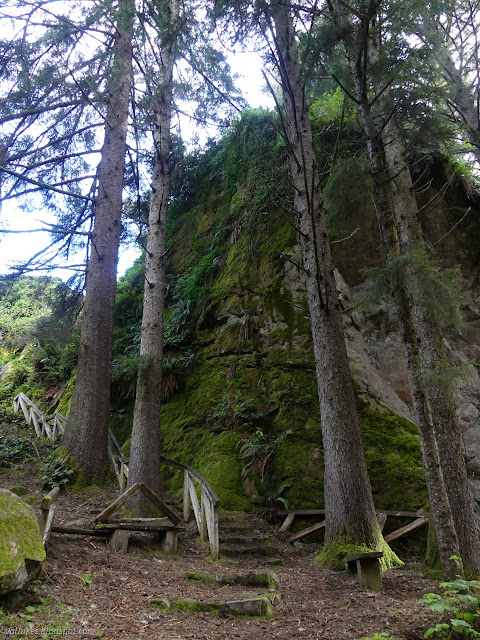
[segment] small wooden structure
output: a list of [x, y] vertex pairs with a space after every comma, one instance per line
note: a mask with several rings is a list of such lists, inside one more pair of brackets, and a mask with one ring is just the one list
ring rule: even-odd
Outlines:
[[[428, 524], [428, 513], [424, 510], [415, 512], [396, 510], [379, 510], [375, 513], [382, 531], [388, 517], [401, 518], [413, 518], [412, 522], [392, 532], [384, 537], [385, 541], [388, 543], [408, 534], [418, 528]], [[289, 531], [296, 517], [306, 518], [325, 517], [325, 509], [309, 509], [305, 510], [295, 510], [281, 513], [285, 518], [278, 531], [285, 533]], [[293, 542], [321, 529], [325, 526], [325, 521], [323, 518], [322, 521], [315, 524], [296, 533], [289, 537], [289, 542]]]
[[345, 568], [347, 572], [353, 573], [357, 573], [360, 586], [375, 591], [382, 591], [382, 582], [380, 564], [380, 560], [383, 556], [383, 552], [366, 552], [345, 558]]
[[[136, 483], [113, 502], [95, 518], [95, 529], [105, 529], [109, 538], [108, 544], [113, 551], [127, 552], [129, 535], [129, 531], [149, 531], [159, 533], [162, 551], [166, 553], [176, 553], [178, 542], [178, 532], [184, 529], [179, 524], [181, 517], [148, 487], [143, 483]], [[166, 517], [162, 518], [125, 518], [117, 520], [109, 519], [112, 514], [138, 492], [142, 492]]]
[[[218, 497], [207, 480], [189, 466], [166, 457], [160, 455], [160, 462], [166, 465], [182, 471], [184, 476], [183, 499], [183, 513], [185, 521], [189, 519], [192, 507], [199, 534], [202, 541], [208, 540], [212, 557], [216, 559], [219, 555], [218, 511], [220, 502]], [[46, 417], [25, 394], [21, 393], [15, 397], [14, 404], [16, 413], [21, 409], [28, 424], [33, 424], [38, 437], [45, 436], [54, 440], [65, 432], [66, 419], [62, 414], [56, 413]], [[127, 484], [129, 470], [127, 461], [112, 431], [108, 428], [108, 456], [118, 482], [120, 490], [123, 494]], [[58, 533], [72, 533], [94, 535], [107, 535], [104, 531], [100, 533], [99, 529], [85, 529], [56, 526], [51, 530]], [[118, 534], [115, 538], [123, 537]], [[200, 489], [197, 493], [197, 484]], [[123, 536], [124, 541], [128, 534]]]

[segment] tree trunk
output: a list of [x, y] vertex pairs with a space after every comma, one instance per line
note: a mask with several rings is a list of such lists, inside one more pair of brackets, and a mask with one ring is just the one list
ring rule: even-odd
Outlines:
[[114, 309], [119, 241], [121, 226], [122, 198], [130, 90], [132, 78], [132, 36], [134, 9], [134, 0], [120, 0], [116, 34], [113, 46], [114, 56], [107, 92], [107, 103], [104, 141], [98, 175], [98, 189], [95, 206], [94, 228], [91, 237], [91, 250], [87, 268], [86, 290], [75, 387], [65, 434], [61, 443], [75, 458], [88, 483], [98, 481], [103, 473], [107, 451], [107, 438], [110, 403], [109, 391]]
[[376, 520], [370, 483], [368, 478], [351, 376], [348, 363], [340, 306], [334, 278], [334, 270], [319, 187], [319, 176], [308, 110], [303, 88], [299, 83], [300, 68], [291, 13], [287, 5], [278, 3], [270, 8], [274, 23], [274, 36], [278, 67], [281, 75], [285, 116], [285, 130], [290, 156], [290, 165], [295, 194], [294, 205], [298, 221], [316, 365], [325, 462], [324, 482], [326, 517], [326, 541], [324, 557], [326, 563], [331, 562], [336, 543], [363, 545], [373, 549], [381, 549], [384, 543]]
[[[159, 459], [161, 446], [159, 429], [160, 421], [163, 347], [165, 273], [166, 227], [172, 170], [171, 157], [172, 150], [170, 130], [172, 110], [172, 77], [176, 51], [176, 37], [175, 30], [179, 14], [179, 3], [175, 0], [170, 2], [170, 37], [166, 40], [161, 52], [162, 67], [160, 71], [153, 105], [154, 117], [154, 163], [153, 167], [145, 265], [145, 280], [141, 334], [140, 361], [137, 382], [130, 455], [128, 486], [143, 481], [155, 492], [160, 490]], [[148, 515], [152, 506], [139, 492], [131, 501], [138, 514]]]
[[[445, 384], [441, 386], [426, 382], [425, 392], [433, 417], [435, 433], [440, 453], [441, 464], [459, 543], [460, 553], [466, 571], [473, 575], [480, 575], [480, 538], [475, 518], [463, 453], [463, 441], [452, 392]], [[407, 257], [417, 250], [428, 259], [419, 218], [410, 171], [405, 157], [403, 141], [393, 116], [383, 129], [383, 139], [393, 198], [395, 221], [399, 235], [400, 253]], [[415, 272], [414, 265], [409, 265], [412, 272], [410, 280], [414, 323], [419, 343], [420, 361], [422, 372], [437, 371], [439, 366], [447, 363], [441, 327], [436, 316], [436, 310], [427, 308], [422, 292], [416, 284], [418, 276]]]
[[[445, 578], [452, 579], [463, 570], [451, 557], [459, 555], [459, 545], [440, 462], [440, 458], [434, 430], [432, 415], [425, 392], [421, 384], [421, 363], [415, 322], [412, 289], [415, 285], [415, 277], [408, 268], [403, 273], [393, 266], [390, 277], [390, 286], [396, 310], [402, 327], [412, 398], [419, 431], [423, 461], [432, 514], [434, 519], [443, 571]], [[401, 253], [395, 217], [393, 200], [383, 142], [380, 133], [375, 127], [367, 89], [368, 85], [362, 58], [359, 48], [365, 46], [368, 31], [366, 22], [360, 25], [355, 39], [350, 29], [342, 28], [343, 40], [358, 101], [360, 117], [366, 138], [375, 188], [376, 212], [385, 262], [387, 267], [392, 266]], [[337, 8], [335, 18], [343, 26], [343, 8]]]

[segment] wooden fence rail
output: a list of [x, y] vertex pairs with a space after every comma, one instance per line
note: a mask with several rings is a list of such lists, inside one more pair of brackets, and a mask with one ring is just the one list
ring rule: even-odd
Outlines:
[[[211, 553], [214, 558], [218, 558], [219, 548], [218, 511], [220, 500], [206, 479], [189, 466], [161, 455], [159, 462], [182, 471], [184, 476], [183, 497], [183, 520], [188, 521], [192, 508], [201, 540], [204, 541], [208, 538]], [[23, 392], [15, 397], [14, 403], [15, 413], [21, 409], [28, 425], [33, 425], [38, 438], [44, 436], [54, 440], [65, 432], [66, 418], [62, 414], [58, 413], [47, 416], [40, 411], [35, 405]], [[116, 477], [121, 493], [125, 491], [128, 478], [128, 463], [112, 431], [108, 428], [108, 456]]]

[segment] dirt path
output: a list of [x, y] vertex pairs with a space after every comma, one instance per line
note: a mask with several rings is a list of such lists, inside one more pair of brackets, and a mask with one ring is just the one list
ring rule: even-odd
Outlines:
[[[433, 618], [418, 601], [424, 593], [438, 590], [438, 583], [426, 579], [411, 569], [392, 570], [383, 575], [384, 592], [379, 594], [360, 589], [355, 577], [341, 572], [315, 570], [313, 559], [318, 550], [307, 546], [295, 547], [279, 542], [282, 565], [273, 567], [265, 565], [264, 558], [244, 558], [213, 563], [208, 558], [208, 549], [188, 533], [180, 540], [178, 556], [162, 556], [151, 539], [141, 537], [133, 538], [127, 556], [110, 552], [103, 539], [52, 534], [42, 580], [28, 589], [22, 604], [4, 613], [1, 638], [16, 637], [12, 630], [31, 624], [31, 633], [22, 637], [48, 637], [62, 636], [75, 639], [100, 637], [106, 640], [154, 640], [158, 639], [235, 640], [292, 639], [354, 640], [377, 633], [389, 633], [391, 638], [421, 639]], [[209, 613], [187, 613], [174, 609], [162, 611], [148, 605], [151, 598], [183, 599], [187, 598], [233, 600], [241, 597], [247, 589], [237, 586], [216, 586], [189, 583], [183, 576], [187, 572], [224, 573], [273, 570], [279, 575], [282, 600], [271, 619], [221, 618]], [[90, 520], [118, 494], [113, 488], [61, 495], [55, 523], [63, 524], [79, 518]], [[18, 485], [27, 485], [35, 509], [43, 492], [30, 468], [13, 474], [5, 471], [0, 476], [0, 486], [7, 488]]]

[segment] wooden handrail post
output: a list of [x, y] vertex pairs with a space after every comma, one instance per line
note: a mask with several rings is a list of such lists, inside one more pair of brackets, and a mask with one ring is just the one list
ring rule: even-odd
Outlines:
[[53, 522], [54, 513], [57, 505], [57, 501], [60, 490], [58, 486], [52, 489], [47, 495], [43, 497], [41, 504], [41, 513], [39, 521], [39, 528], [42, 539], [43, 545], [46, 546], [48, 542]]
[[185, 522], [188, 522], [190, 515], [191, 511], [190, 506], [191, 506], [189, 490], [189, 475], [187, 470], [184, 470], [184, 474], [183, 497], [183, 518]]

